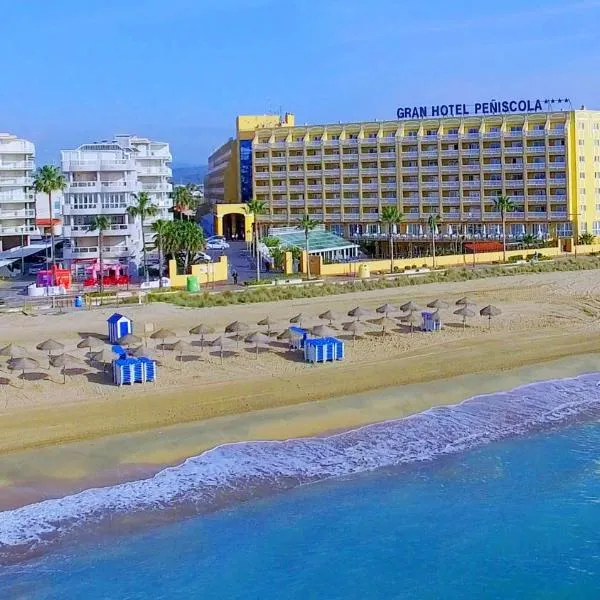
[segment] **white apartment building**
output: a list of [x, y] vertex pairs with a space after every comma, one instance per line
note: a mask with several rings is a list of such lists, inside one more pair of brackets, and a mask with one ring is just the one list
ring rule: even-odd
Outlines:
[[33, 182], [34, 161], [35, 149], [34, 144], [7, 133], [0, 133], [0, 251], [18, 247], [22, 245], [29, 245], [31, 235], [37, 232], [35, 221], [35, 195], [32, 188]]
[[65, 261], [70, 264], [98, 259], [99, 254], [97, 244], [98, 233], [88, 231], [95, 215], [107, 215], [111, 226], [104, 234], [103, 259], [130, 265], [132, 274], [141, 265], [142, 250], [141, 222], [127, 215], [127, 208], [135, 202], [134, 195], [145, 191], [159, 210], [159, 215], [146, 221], [147, 243], [152, 239], [150, 228], [155, 219], [172, 219], [171, 176], [171, 156], [169, 144], [129, 135], [117, 135], [113, 141], [104, 141], [85, 144], [74, 150], [62, 151], [62, 170], [67, 180], [63, 208], [65, 244], [63, 254]]

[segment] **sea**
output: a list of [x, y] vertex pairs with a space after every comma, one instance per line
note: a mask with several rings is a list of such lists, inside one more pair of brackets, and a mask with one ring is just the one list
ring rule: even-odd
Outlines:
[[272, 442], [250, 442], [223, 445], [163, 471], [149, 479], [90, 490], [0, 513], [0, 599], [274, 599], [596, 599], [600, 597], [600, 374], [594, 373], [573, 378], [541, 382], [504, 392], [471, 398], [455, 406], [434, 408], [409, 417], [321, 437]]

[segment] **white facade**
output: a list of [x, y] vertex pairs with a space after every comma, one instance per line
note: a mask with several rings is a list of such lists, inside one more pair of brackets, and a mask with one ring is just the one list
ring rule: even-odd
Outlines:
[[127, 208], [135, 202], [134, 195], [145, 191], [159, 210], [159, 215], [146, 221], [147, 244], [151, 239], [150, 226], [155, 219], [171, 219], [171, 156], [169, 144], [127, 135], [120, 135], [110, 142], [105, 141], [85, 144], [76, 149], [62, 152], [62, 170], [67, 180], [63, 206], [65, 245], [63, 253], [66, 261], [71, 262], [77, 259], [98, 259], [97, 232], [87, 231], [95, 215], [107, 215], [112, 226], [104, 233], [104, 259], [140, 265], [142, 254], [141, 220], [131, 218], [127, 213]]
[[37, 231], [35, 223], [35, 195], [32, 188], [33, 182], [34, 161], [35, 149], [34, 144], [7, 133], [0, 133], [0, 250], [5, 250], [29, 243], [29, 236]]

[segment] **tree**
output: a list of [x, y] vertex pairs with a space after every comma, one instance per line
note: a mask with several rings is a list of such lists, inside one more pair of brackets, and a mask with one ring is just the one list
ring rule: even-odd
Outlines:
[[388, 233], [390, 257], [390, 272], [394, 272], [394, 259], [393, 236], [393, 225], [399, 225], [403, 221], [404, 215], [394, 206], [384, 206], [382, 211], [381, 218], [383, 223], [387, 224], [388, 229]]
[[158, 251], [159, 257], [159, 287], [162, 287], [162, 279], [164, 272], [165, 239], [173, 222], [160, 219], [152, 223], [152, 230], [155, 236], [154, 239], [155, 246]]
[[431, 213], [428, 218], [428, 225], [430, 229], [432, 245], [432, 265], [434, 269], [436, 265], [436, 255], [435, 238], [437, 231], [438, 226], [441, 224], [441, 217], [437, 214]]
[[578, 242], [581, 245], [591, 245], [595, 242], [595, 237], [592, 233], [586, 232], [579, 235]]
[[304, 230], [305, 238], [305, 245], [307, 260], [307, 278], [309, 281], [311, 277], [310, 270], [309, 240], [309, 235], [310, 231], [314, 229], [318, 224], [318, 222], [310, 218], [310, 217], [306, 212], [303, 217], [299, 221], [300, 227]]
[[127, 208], [128, 215], [134, 219], [139, 217], [141, 222], [142, 241], [143, 251], [143, 265], [145, 282], [149, 280], [147, 262], [147, 252], [144, 227], [146, 218], [150, 218], [156, 216], [159, 212], [157, 206], [153, 204], [151, 199], [146, 192], [141, 192], [138, 194], [134, 194], [135, 203]]
[[[54, 239], [53, 218], [52, 193], [56, 191], [61, 191], [65, 189], [67, 185], [66, 179], [58, 167], [50, 165], [44, 165], [39, 169], [35, 175], [33, 185], [36, 192], [45, 193], [48, 195], [48, 202], [50, 225], [51, 243], [50, 256], [52, 267], [55, 267], [55, 256]], [[48, 254], [47, 256], [47, 269], [48, 267]]]
[[528, 248], [534, 245], [536, 241], [536, 239], [534, 235], [530, 233], [527, 233], [523, 235], [522, 239], [523, 247]]
[[494, 207], [496, 211], [500, 213], [502, 225], [503, 253], [503, 262], [506, 262], [506, 214], [515, 210], [515, 206], [511, 198], [507, 196], [498, 195], [494, 200]]
[[162, 240], [164, 254], [169, 254], [179, 261], [185, 273], [187, 273], [190, 265], [194, 263], [198, 253], [204, 249], [206, 242], [203, 230], [196, 223], [189, 221], [174, 221], [167, 224]]
[[254, 245], [256, 264], [256, 278], [258, 282], [260, 279], [260, 264], [259, 241], [259, 217], [266, 213], [267, 207], [265, 202], [255, 199], [254, 199], [247, 203], [246, 208], [247, 214], [250, 214], [254, 216]]
[[173, 193], [173, 209], [181, 221], [185, 213], [196, 208], [196, 200], [189, 186], [177, 186]]
[[88, 227], [88, 231], [98, 231], [98, 246], [99, 268], [99, 288], [100, 292], [104, 292], [104, 280], [103, 282], [104, 274], [103, 252], [104, 236], [104, 232], [109, 228], [110, 224], [108, 217], [104, 215], [96, 215]]

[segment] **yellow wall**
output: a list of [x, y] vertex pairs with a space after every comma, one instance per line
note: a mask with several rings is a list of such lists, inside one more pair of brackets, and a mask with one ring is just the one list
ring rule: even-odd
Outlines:
[[226, 256], [221, 256], [219, 260], [210, 264], [200, 264], [192, 265], [190, 274], [178, 274], [176, 260], [169, 260], [169, 278], [171, 283], [171, 287], [176, 288], [185, 288], [187, 284], [187, 279], [188, 275], [194, 275], [198, 277], [200, 285], [204, 285], [215, 282], [227, 281], [228, 277], [228, 260]]
[[247, 205], [243, 203], [219, 204], [215, 205], [215, 231], [216, 235], [223, 235], [223, 218], [225, 215], [234, 214], [243, 215], [245, 219], [245, 242], [252, 242], [252, 236], [254, 220], [254, 215], [247, 211]]

